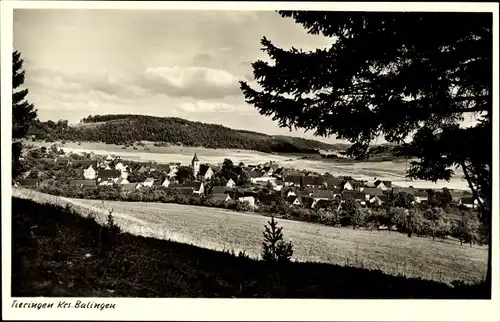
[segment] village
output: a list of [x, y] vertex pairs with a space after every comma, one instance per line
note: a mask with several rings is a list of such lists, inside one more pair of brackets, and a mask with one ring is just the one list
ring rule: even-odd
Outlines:
[[[164, 187], [193, 198], [208, 198], [220, 202], [238, 201], [247, 203], [251, 209], [258, 207], [259, 203], [271, 202], [280, 195], [290, 206], [308, 209], [319, 209], [328, 207], [334, 200], [339, 205], [346, 200], [352, 198], [362, 207], [379, 207], [387, 204], [400, 193], [406, 193], [413, 196], [413, 203], [425, 205], [429, 199], [429, 190], [393, 186], [391, 181], [381, 180], [365, 181], [353, 179], [349, 177], [336, 177], [327, 173], [321, 174], [284, 168], [273, 162], [254, 165], [245, 165], [241, 163], [237, 166], [230, 165], [228, 178], [222, 182], [213, 180], [222, 166], [202, 162], [195, 152], [189, 167], [177, 162], [171, 162], [167, 164], [158, 164], [154, 162], [136, 163], [125, 160], [116, 155], [100, 156], [91, 152], [80, 154], [78, 159], [72, 158], [75, 154], [61, 155], [50, 157], [42, 157], [38, 161], [49, 165], [54, 164], [76, 170], [66, 183], [77, 188], [101, 186], [119, 186], [124, 194], [149, 188]], [[464, 191], [448, 190], [454, 205], [468, 208], [477, 208], [473, 198]], [[50, 184], [50, 177], [40, 181], [37, 175], [33, 176], [29, 169], [14, 185], [25, 187], [38, 187]], [[178, 171], [184, 167], [182, 174]], [[190, 176], [185, 170], [192, 172]]]

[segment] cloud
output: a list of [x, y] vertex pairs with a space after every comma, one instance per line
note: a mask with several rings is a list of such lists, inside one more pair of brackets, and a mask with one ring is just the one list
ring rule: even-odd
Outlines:
[[165, 66], [161, 67], [147, 68], [144, 73], [142, 82], [139, 85], [154, 92], [176, 97], [191, 97], [199, 99], [212, 99], [223, 98], [229, 96], [241, 95], [239, 88], [239, 81], [245, 78], [242, 76], [238, 76], [224, 70], [204, 67], [182, 66]]
[[195, 66], [206, 67], [211, 63], [213, 63], [214, 62], [212, 56], [206, 53], [202, 53], [202, 54], [195, 55], [193, 58], [193, 63]]
[[193, 102], [183, 102], [178, 104], [179, 108], [187, 112], [211, 113], [217, 112], [218, 113], [227, 113], [235, 111], [235, 107], [236, 106], [221, 102], [214, 102], [197, 101]]
[[27, 70], [26, 81], [26, 86], [33, 89], [52, 90], [62, 95], [67, 94], [71, 94], [97, 92], [124, 98], [132, 98], [148, 94], [148, 90], [137, 85], [137, 77], [121, 77], [111, 75], [105, 72], [95, 73], [77, 73], [71, 74], [51, 69], [43, 68], [33, 68]]

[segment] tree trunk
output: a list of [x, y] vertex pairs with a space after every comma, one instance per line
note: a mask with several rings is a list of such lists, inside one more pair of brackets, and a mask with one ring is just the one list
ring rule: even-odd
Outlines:
[[[490, 295], [491, 297], [491, 277], [492, 259], [491, 261], [492, 253], [492, 230], [491, 219], [492, 213], [490, 207], [490, 213], [485, 215], [489, 217], [485, 220], [487, 220], [489, 233], [488, 240], [488, 262], [486, 278], [485, 283], [489, 290]], [[465, 177], [472, 192], [473, 197], [477, 198], [478, 194], [472, 182], [464, 162], [463, 161], [461, 165]], [[483, 202], [478, 200], [479, 205], [482, 212], [483, 212], [482, 216], [484, 221], [485, 212], [484, 214]], [[488, 202], [491, 208], [491, 199]]]

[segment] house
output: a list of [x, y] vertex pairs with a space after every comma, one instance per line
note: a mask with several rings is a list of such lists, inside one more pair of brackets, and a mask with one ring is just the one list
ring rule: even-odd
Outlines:
[[459, 203], [460, 198], [465, 197], [466, 197], [465, 191], [455, 190], [448, 190], [450, 194], [452, 197], [452, 201]]
[[89, 167], [85, 168], [82, 169], [82, 174], [85, 179], [87, 179], [92, 180], [96, 178], [96, 170], [91, 164]]
[[[281, 190], [284, 186], [285, 185], [283, 181], [278, 179], [279, 180], [274, 181], [275, 185], [276, 185], [275, 188], [276, 191], [281, 191]], [[272, 180], [271, 182], [273, 182]]]
[[97, 172], [98, 182], [106, 180], [110, 180], [114, 182], [121, 178], [121, 171], [112, 169], [114, 170], [99, 169]]
[[264, 204], [271, 204], [276, 202], [277, 200], [277, 195], [275, 194], [260, 194], [258, 197], [260, 202]]
[[150, 178], [145, 179], [141, 186], [146, 187], [152, 187], [155, 181], [154, 178], [148, 177]]
[[296, 196], [295, 189], [293, 188], [288, 187], [283, 189], [282, 190], [282, 195], [283, 195], [285, 199], [291, 196]]
[[128, 184], [130, 183], [126, 178], [120, 177], [116, 182], [116, 184], [122, 185], [124, 184]]
[[281, 178], [284, 172], [284, 169], [282, 168], [278, 168], [274, 171], [273, 176], [275, 176]]
[[204, 186], [203, 182], [197, 181], [187, 183], [178, 185], [179, 184], [171, 184], [170, 187], [177, 188], [190, 188], [192, 189], [192, 193], [200, 195], [204, 193]]
[[333, 198], [336, 199], [338, 198], [339, 200], [341, 197], [341, 192], [342, 192], [340, 188], [329, 188], [328, 191], [331, 191], [332, 195], [333, 193]]
[[283, 174], [284, 177], [291, 176], [302, 176], [305, 174], [299, 171], [291, 170], [288, 171], [284, 171]]
[[352, 190], [354, 189], [354, 185], [353, 182], [348, 180], [349, 181], [344, 181], [341, 185], [342, 189], [345, 190]]
[[265, 175], [263, 176], [272, 176], [274, 172], [273, 168], [270, 166], [265, 166], [261, 172]]
[[302, 179], [303, 175], [287, 175], [285, 176], [284, 176], [283, 180], [287, 186], [301, 186], [302, 182], [303, 183]]
[[332, 191], [326, 190], [318, 190], [312, 193], [312, 195], [315, 201], [321, 200], [325, 200], [334, 199], [334, 195]]
[[95, 160], [71, 160], [70, 162], [72, 166], [82, 168], [87, 168], [90, 166], [91, 166], [95, 169], [99, 168], [98, 167], [98, 162]]
[[389, 200], [388, 196], [387, 196], [383, 194], [379, 195], [371, 195], [369, 201], [370, 204], [380, 206], [389, 202]]
[[414, 195], [415, 191], [416, 190], [412, 187], [393, 187], [392, 190], [392, 195], [395, 196], [399, 194], [400, 193], [407, 193], [413, 195]]
[[96, 181], [94, 180], [70, 180], [69, 183], [71, 185], [75, 185], [81, 188], [81, 187], [86, 186], [96, 186]]
[[231, 178], [230, 178], [226, 184], [226, 187], [230, 188], [234, 188], [236, 184], [235, 183]]
[[287, 198], [286, 199], [287, 202], [290, 203], [291, 206], [302, 206], [302, 198], [294, 195]]
[[371, 196], [378, 195], [383, 195], [383, 190], [380, 188], [363, 187], [361, 190], [365, 195], [365, 198], [368, 202], [371, 198]]
[[271, 180], [273, 181], [268, 181], [268, 183], [272, 188], [275, 191], [281, 191], [283, 187], [284, 184], [283, 181], [279, 180]]
[[128, 193], [136, 190], [138, 185], [137, 183], [129, 183], [125, 184], [122, 184], [121, 187], [122, 191]]
[[418, 203], [427, 202], [428, 200], [428, 193], [425, 191], [422, 190], [418, 190], [414, 192], [415, 200]]
[[379, 188], [385, 191], [388, 190], [390, 190], [392, 187], [392, 182], [390, 181], [376, 180], [374, 183], [375, 187]]
[[110, 186], [114, 185], [115, 181], [114, 183], [113, 179], [103, 179], [99, 181], [98, 185], [101, 186]]
[[214, 173], [209, 164], [203, 164], [199, 166], [198, 177], [199, 180], [209, 180], [213, 177]]
[[313, 192], [306, 190], [297, 190], [295, 193], [296, 196], [301, 197], [311, 197], [313, 194]]
[[266, 175], [262, 172], [254, 171], [248, 171], [249, 176], [252, 183], [256, 183], [261, 182], [265, 183], [269, 181], [273, 181], [277, 179], [275, 177], [271, 177]]
[[38, 179], [22, 179], [18, 181], [20, 187], [21, 186], [27, 186], [34, 187], [38, 186]]
[[169, 161], [168, 166], [170, 170], [170, 172], [177, 172], [178, 168], [182, 165], [181, 164], [180, 162], [170, 162]]
[[315, 200], [315, 204], [314, 204], [313, 208], [317, 209], [321, 209], [328, 208], [330, 205], [331, 201], [323, 199], [318, 199], [320, 200]]
[[113, 164], [113, 168], [116, 170], [119, 170], [123, 172], [125, 169], [126, 171], [126, 166], [120, 161], [117, 162]]
[[321, 177], [313, 175], [308, 175], [306, 176], [302, 176], [301, 179], [302, 179], [301, 186], [306, 186], [310, 187], [315, 186], [319, 186], [323, 184], [323, 181]]
[[216, 194], [211, 194], [213, 195], [209, 198], [215, 201], [221, 201], [226, 202], [231, 200], [231, 198], [228, 194], [222, 193], [214, 193]]
[[316, 201], [311, 197], [301, 197], [302, 205], [303, 208], [308, 209], [314, 208]]
[[164, 178], [166, 179], [161, 183], [161, 186], [165, 187], [169, 187], [170, 183], [171, 183], [169, 179], [168, 178]]
[[352, 198], [357, 201], [362, 205], [366, 205], [366, 200], [365, 193], [363, 192], [352, 190], [344, 190], [341, 195], [341, 198], [342, 202], [350, 198]]
[[254, 206], [255, 208], [255, 197], [253, 196], [243, 196], [238, 198], [238, 201], [243, 202], [248, 202], [249, 206], [253, 208]]
[[360, 182], [362, 186], [362, 188], [377, 188], [374, 182], [369, 182], [365, 180], [363, 180]]
[[473, 197], [462, 197], [461, 199], [460, 197], [458, 204], [459, 206], [463, 206], [469, 208], [474, 208], [476, 207], [476, 203]]
[[326, 185], [328, 187], [340, 188], [342, 184], [343, 180], [341, 179], [329, 176], [325, 177], [324, 178], [324, 185]]
[[122, 158], [113, 154], [110, 155], [109, 155], [103, 160], [107, 163], [110, 163], [116, 160], [120, 160]]

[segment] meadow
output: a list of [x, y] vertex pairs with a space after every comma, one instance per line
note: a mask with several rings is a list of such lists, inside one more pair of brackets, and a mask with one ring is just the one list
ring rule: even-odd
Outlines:
[[[361, 230], [329, 227], [321, 225], [282, 219], [278, 219], [279, 225], [283, 227], [285, 238], [292, 241], [294, 245], [294, 259], [300, 261], [328, 263], [371, 269], [378, 269], [387, 274], [427, 279], [448, 283], [458, 279], [470, 283], [476, 283], [483, 279], [486, 271], [487, 249], [481, 246], [460, 246], [458, 242], [451, 240], [442, 241], [416, 237], [409, 238], [405, 235], [394, 232]], [[81, 214], [95, 213], [97, 222], [104, 223], [111, 209], [116, 223], [125, 231], [137, 235], [173, 241], [215, 250], [245, 251], [251, 258], [258, 258], [260, 254], [263, 229], [269, 218], [252, 213], [243, 213], [221, 209], [171, 204], [107, 201], [74, 199], [52, 196], [30, 190], [13, 188], [13, 196], [65, 206], [69, 204]]]

